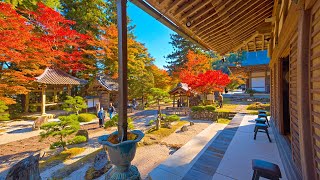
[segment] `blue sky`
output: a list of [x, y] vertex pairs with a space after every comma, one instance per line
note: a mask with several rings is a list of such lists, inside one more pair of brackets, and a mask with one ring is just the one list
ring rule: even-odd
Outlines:
[[134, 25], [135, 23], [136, 27], [134, 33], [138, 41], [145, 44], [148, 49], [148, 51], [151, 55], [151, 56], [155, 58], [155, 63], [159, 68], [163, 68], [166, 63], [166, 59], [163, 57], [169, 54], [173, 51], [173, 47], [169, 44], [170, 40], [170, 34], [174, 33], [173, 31], [162, 24], [154, 18], [133, 4], [129, 2], [128, 5], [128, 15]]

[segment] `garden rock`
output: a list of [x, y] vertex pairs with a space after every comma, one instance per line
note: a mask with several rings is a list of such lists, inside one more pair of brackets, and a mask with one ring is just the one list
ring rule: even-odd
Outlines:
[[6, 180], [41, 180], [39, 168], [39, 154], [38, 154], [34, 156], [32, 155], [20, 161], [11, 168], [10, 168], [9, 172], [6, 177]]
[[182, 132], [188, 131], [188, 127], [187, 126], [183, 126], [181, 129]]
[[42, 124], [49, 122], [48, 121], [48, 117], [46, 116], [42, 116], [38, 118], [34, 121], [34, 123], [32, 129], [35, 130], [39, 130]]
[[192, 121], [190, 121], [190, 126], [193, 126], [194, 124], [194, 122]]
[[172, 126], [170, 122], [165, 122], [164, 127], [170, 129], [172, 129]]
[[85, 136], [86, 138], [86, 142], [88, 142], [89, 138], [88, 131], [86, 130], [78, 130], [78, 133], [77, 131], [76, 136]]

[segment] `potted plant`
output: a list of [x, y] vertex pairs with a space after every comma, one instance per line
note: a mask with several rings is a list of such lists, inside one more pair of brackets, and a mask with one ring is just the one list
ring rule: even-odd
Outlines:
[[136, 152], [137, 144], [144, 136], [143, 132], [139, 130], [134, 130], [127, 133], [127, 140], [125, 141], [119, 140], [119, 135], [118, 131], [108, 135], [99, 136], [98, 141], [99, 143], [107, 147], [107, 150], [111, 161], [114, 167], [109, 170], [106, 175], [106, 179], [140, 179], [140, 174], [137, 168], [131, 164]]

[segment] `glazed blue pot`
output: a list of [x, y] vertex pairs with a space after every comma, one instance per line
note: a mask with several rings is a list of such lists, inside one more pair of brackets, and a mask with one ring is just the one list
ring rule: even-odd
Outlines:
[[139, 130], [134, 130], [130, 132], [138, 137], [134, 140], [128, 140], [117, 144], [113, 144], [107, 140], [109, 137], [118, 134], [118, 131], [115, 132], [111, 134], [107, 135], [100, 136], [98, 139], [99, 144], [106, 146], [109, 156], [110, 160], [114, 166], [113, 168], [109, 170], [107, 174], [106, 179], [140, 179], [140, 174], [137, 168], [136, 167], [131, 165], [131, 162], [134, 158], [136, 152], [137, 144], [144, 136], [143, 132]]

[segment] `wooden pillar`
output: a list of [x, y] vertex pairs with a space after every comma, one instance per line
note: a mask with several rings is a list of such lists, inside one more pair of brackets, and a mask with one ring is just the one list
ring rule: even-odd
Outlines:
[[175, 95], [173, 95], [173, 107], [175, 107]]
[[48, 87], [44, 84], [42, 84], [41, 86], [42, 92], [41, 90], [42, 94], [41, 109], [41, 115], [45, 115], [46, 113], [45, 107], [46, 103], [46, 87]]
[[252, 86], [251, 81], [252, 76], [252, 72], [250, 70], [248, 77], [248, 85], [247, 89], [250, 88], [251, 90]]
[[309, 79], [310, 46], [309, 42], [310, 36], [310, 10], [304, 10], [302, 7], [300, 11], [301, 12], [300, 19], [298, 22], [298, 26], [297, 61], [297, 101], [298, 119], [299, 135], [300, 149], [301, 165], [302, 175], [303, 179], [316, 179], [315, 173], [314, 169], [315, 169], [313, 161], [313, 153], [311, 153], [312, 145], [312, 132], [310, 114], [309, 90], [309, 86], [310, 78]]
[[127, 73], [127, 15], [126, 6], [127, 0], [117, 0], [117, 11], [118, 39], [118, 43], [119, 71], [119, 118], [118, 127], [119, 137], [123, 137], [123, 141], [127, 141], [127, 129], [128, 125], [127, 120], [127, 104], [128, 100], [127, 93], [128, 95]]
[[71, 90], [72, 86], [70, 85], [67, 86], [68, 91], [68, 95], [71, 96]]
[[24, 112], [27, 113], [29, 112], [29, 108], [30, 96], [29, 94], [30, 92], [26, 94], [25, 97], [25, 103]]
[[58, 88], [54, 87], [54, 96], [53, 100], [54, 102], [58, 102], [57, 89]]
[[190, 102], [189, 98], [191, 97], [187, 96], [187, 107], [190, 107], [190, 103], [189, 100]]
[[268, 91], [267, 89], [268, 83], [267, 84], [268, 77], [267, 79], [268, 73], [267, 75], [268, 70], [266, 68], [265, 73], [265, 93], [269, 92]]

